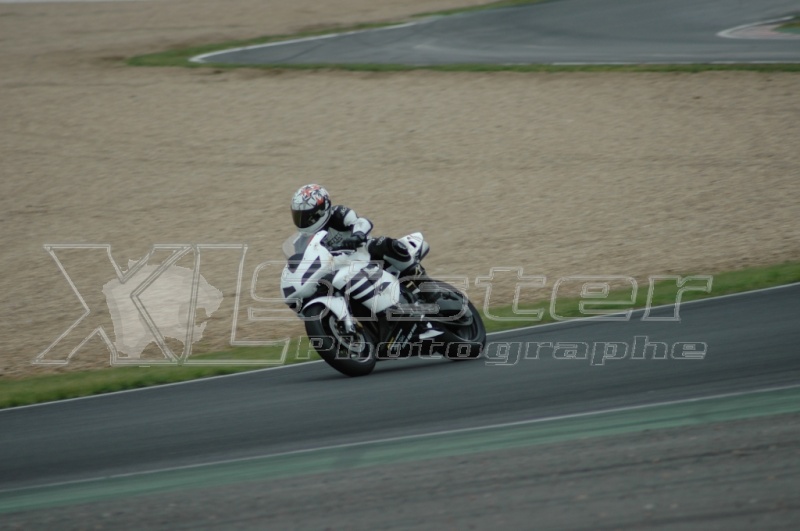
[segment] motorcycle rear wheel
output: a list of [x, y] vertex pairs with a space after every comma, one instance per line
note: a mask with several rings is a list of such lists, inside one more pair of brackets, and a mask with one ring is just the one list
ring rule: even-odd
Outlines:
[[467, 306], [460, 317], [455, 321], [443, 323], [449, 337], [445, 349], [444, 356], [453, 361], [459, 361], [479, 358], [484, 350], [486, 342], [486, 329], [481, 317], [473, 303], [457, 288], [445, 282], [433, 280], [429, 285], [428, 291], [432, 293], [440, 292], [446, 296], [456, 297], [466, 302]]
[[376, 362], [376, 347], [375, 342], [367, 330], [357, 325], [356, 334], [348, 334], [344, 328], [344, 324], [330, 311], [324, 305], [315, 304], [304, 310], [306, 332], [316, 351], [325, 362], [333, 368], [343, 374], [352, 377], [369, 375], [373, 370]]
[[[450, 341], [447, 345], [445, 355], [446, 358], [452, 361], [458, 361], [476, 359], [480, 357], [485, 347], [486, 341], [486, 333], [485, 326], [480, 315], [477, 310], [471, 302], [467, 300], [468, 311], [460, 320], [447, 325], [447, 327], [451, 334], [458, 337], [459, 341]], [[460, 321], [465, 324], [459, 325]]]

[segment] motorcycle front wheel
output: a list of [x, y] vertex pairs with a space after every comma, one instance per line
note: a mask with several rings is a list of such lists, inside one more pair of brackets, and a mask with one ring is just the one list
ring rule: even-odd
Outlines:
[[355, 334], [348, 333], [344, 327], [344, 323], [338, 320], [335, 314], [322, 304], [315, 304], [303, 311], [306, 318], [305, 326], [308, 337], [317, 352], [324, 361], [333, 368], [343, 374], [353, 377], [369, 375], [373, 370], [376, 362], [376, 345], [369, 332], [357, 325]]

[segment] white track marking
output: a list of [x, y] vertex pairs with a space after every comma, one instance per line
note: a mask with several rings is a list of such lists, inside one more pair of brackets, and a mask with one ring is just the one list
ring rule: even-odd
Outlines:
[[422, 24], [430, 21], [430, 18], [406, 23], [382, 27], [319, 35], [295, 39], [278, 41], [262, 44], [222, 50], [198, 55], [190, 58], [190, 62], [201, 63], [205, 63], [207, 59], [214, 56], [236, 52], [284, 45], [326, 39], [341, 36], [370, 32], [392, 30]]
[[[224, 378], [228, 378], [270, 371], [303, 367], [313, 364], [323, 363], [323, 359], [308, 362], [258, 369], [223, 375], [214, 376], [164, 384], [141, 388], [131, 389], [99, 394], [26, 405], [0, 409], [0, 414], [6, 411], [15, 411], [29, 408], [51, 406], [80, 400], [97, 399], [122, 394], [152, 391], [175, 386], [201, 383]], [[744, 296], [776, 290], [800, 286], [800, 282], [789, 284], [736, 293], [704, 298], [680, 303], [683, 305], [698, 303]], [[608, 316], [604, 315], [542, 324], [489, 333], [486, 337], [522, 332], [531, 330], [589, 321]], [[659, 306], [652, 307], [651, 310], [673, 306], [673, 303]], [[644, 307], [632, 310], [632, 314], [644, 311]]]
[[716, 33], [718, 37], [733, 39], [793, 39], [800, 38], [800, 36], [787, 33], [781, 33], [772, 31], [772, 27], [762, 29], [763, 33], [756, 29], [760, 26], [772, 25], [776, 27], [782, 23], [793, 19], [793, 16], [780, 17], [781, 18], [741, 25]]

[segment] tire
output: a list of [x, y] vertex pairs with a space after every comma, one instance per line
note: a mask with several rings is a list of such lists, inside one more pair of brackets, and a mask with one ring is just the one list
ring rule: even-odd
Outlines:
[[376, 348], [375, 341], [367, 331], [357, 325], [357, 334], [352, 337], [345, 334], [341, 323], [331, 311], [322, 304], [314, 304], [304, 311], [306, 332], [316, 351], [325, 362], [333, 368], [343, 374], [352, 377], [369, 375], [373, 370], [376, 362]]
[[485, 326], [479, 313], [473, 304], [456, 288], [444, 282], [434, 281], [437, 291], [455, 293], [459, 297], [463, 297], [467, 304], [467, 310], [459, 320], [448, 323], [441, 323], [447, 331], [448, 340], [445, 349], [444, 356], [453, 361], [460, 361], [479, 358], [484, 350], [486, 342], [486, 333]]

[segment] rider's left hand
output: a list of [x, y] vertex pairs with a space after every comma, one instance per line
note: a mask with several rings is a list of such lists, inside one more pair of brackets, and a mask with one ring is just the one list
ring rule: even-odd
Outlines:
[[357, 232], [346, 238], [338, 244], [338, 247], [342, 249], [349, 249], [354, 250], [360, 246], [366, 241], [366, 237], [363, 233]]

